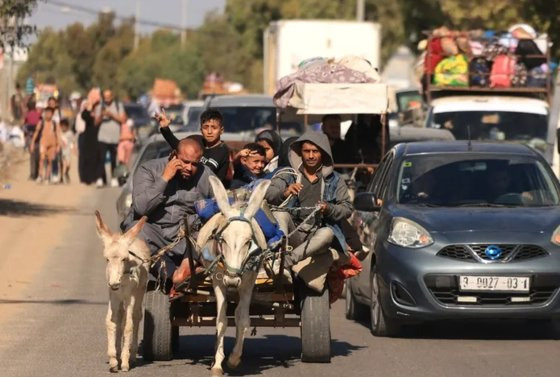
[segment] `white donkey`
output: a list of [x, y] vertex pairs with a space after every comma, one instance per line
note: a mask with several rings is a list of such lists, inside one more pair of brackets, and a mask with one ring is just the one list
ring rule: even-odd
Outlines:
[[[222, 213], [213, 217], [207, 225], [215, 230], [214, 240], [222, 265], [213, 276], [213, 284], [217, 306], [217, 320], [216, 324], [217, 334], [215, 360], [211, 370], [211, 375], [215, 377], [223, 375], [222, 365], [224, 358], [224, 338], [227, 326], [227, 303], [226, 296], [228, 288], [237, 290], [239, 299], [235, 312], [236, 334], [236, 340], [235, 345], [227, 361], [228, 367], [235, 368], [240, 364], [245, 334], [250, 327], [249, 309], [254, 285], [257, 277], [257, 272], [245, 268], [251, 252], [253, 243], [261, 249], [266, 248], [266, 241], [260, 228], [253, 218], [263, 202], [266, 191], [270, 185], [270, 181], [263, 181], [257, 185], [253, 191], [246, 207], [239, 203], [230, 206], [226, 191], [218, 178], [211, 176], [210, 181], [218, 206]], [[198, 244], [204, 243], [208, 238], [208, 232], [200, 231]]]
[[106, 320], [106, 325], [108, 340], [108, 352], [110, 372], [118, 372], [117, 345], [121, 346], [120, 358], [122, 371], [128, 371], [136, 358], [138, 346], [138, 330], [142, 315], [142, 303], [148, 279], [148, 274], [150, 251], [145, 242], [137, 237], [148, 217], [143, 217], [140, 221], [124, 234], [112, 233], [102, 219], [100, 213], [95, 211], [97, 231], [104, 244], [103, 254], [107, 261], [106, 272], [106, 277], [109, 288], [109, 302]]

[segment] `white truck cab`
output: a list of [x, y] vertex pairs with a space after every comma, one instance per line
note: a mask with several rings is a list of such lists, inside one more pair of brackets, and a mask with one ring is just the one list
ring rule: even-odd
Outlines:
[[552, 166], [556, 174], [558, 174], [558, 158], [555, 145], [556, 141], [556, 125], [549, 124], [549, 104], [543, 100], [534, 98], [507, 96], [466, 95], [440, 97], [431, 101], [426, 119], [426, 128], [448, 129], [457, 140], [466, 140], [514, 142], [525, 144], [539, 151]]

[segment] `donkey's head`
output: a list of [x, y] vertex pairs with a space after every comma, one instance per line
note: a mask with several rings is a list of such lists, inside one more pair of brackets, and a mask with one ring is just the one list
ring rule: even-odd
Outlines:
[[226, 270], [224, 281], [227, 285], [238, 287], [241, 282], [241, 275], [250, 250], [251, 242], [256, 239], [252, 223], [253, 218], [259, 209], [264, 199], [265, 194], [270, 184], [270, 180], [264, 180], [255, 187], [251, 195], [246, 207], [241, 203], [237, 203], [230, 205], [226, 191], [220, 180], [214, 176], [210, 176], [210, 181], [218, 206], [226, 218], [226, 222], [218, 229], [217, 240]]
[[106, 272], [106, 279], [109, 286], [112, 290], [117, 290], [120, 286], [123, 274], [135, 261], [130, 260], [129, 248], [136, 238], [138, 234], [147, 220], [146, 216], [142, 217], [135, 225], [124, 234], [116, 233], [112, 233], [103, 221], [100, 213], [96, 210], [96, 226], [97, 232], [103, 242], [104, 246], [103, 254], [107, 261]]

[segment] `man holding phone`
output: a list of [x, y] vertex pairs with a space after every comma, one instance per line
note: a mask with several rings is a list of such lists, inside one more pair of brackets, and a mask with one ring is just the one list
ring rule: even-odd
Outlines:
[[[214, 174], [200, 162], [203, 152], [201, 145], [193, 139], [182, 139], [176, 149], [167, 157], [147, 161], [139, 167], [133, 178], [132, 207], [127, 217], [120, 226], [123, 231], [129, 229], [143, 216], [148, 216], [148, 221], [142, 229], [140, 236], [149, 246], [152, 254], [156, 253], [159, 249], [172, 243], [175, 239], [185, 216], [190, 226], [197, 218], [194, 206], [196, 201], [213, 197], [209, 177]], [[178, 266], [186, 267], [189, 263], [186, 254], [187, 241], [183, 239], [161, 258], [166, 263], [158, 263], [150, 273], [155, 277], [159, 277], [161, 282], [165, 284], [166, 290], [171, 287], [171, 279]]]

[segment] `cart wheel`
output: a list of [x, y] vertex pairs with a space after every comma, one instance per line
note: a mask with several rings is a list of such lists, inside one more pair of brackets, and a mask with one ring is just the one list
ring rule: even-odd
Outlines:
[[306, 286], [302, 281], [298, 282], [300, 292], [301, 322], [302, 362], [330, 363], [331, 355], [330, 310], [329, 305], [329, 293], [326, 287], [322, 293], [317, 293]]
[[154, 360], [158, 361], [163, 360], [171, 360], [173, 355], [173, 334], [175, 331], [178, 340], [178, 329], [174, 331], [171, 321], [170, 310], [170, 304], [168, 296], [158, 290], [146, 291], [145, 302], [144, 331], [143, 350], [143, 358], [150, 361]]

